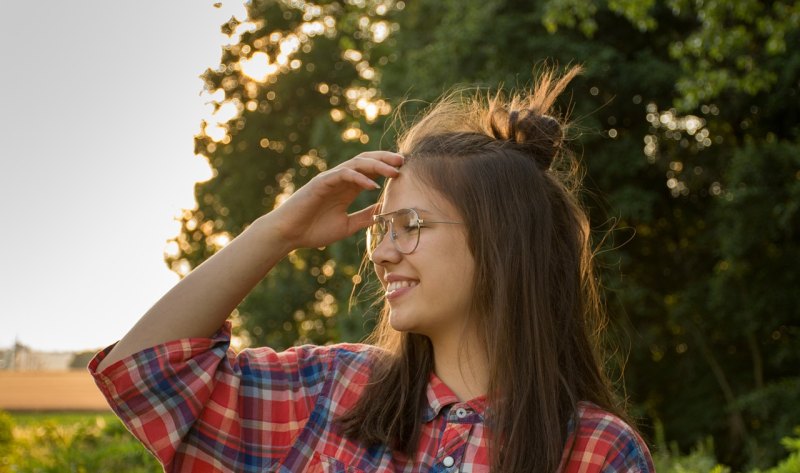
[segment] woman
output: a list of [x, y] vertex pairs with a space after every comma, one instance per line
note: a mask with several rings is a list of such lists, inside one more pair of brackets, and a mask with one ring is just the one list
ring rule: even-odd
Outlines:
[[[198, 267], [155, 304], [119, 343], [99, 353], [89, 366], [100, 388], [131, 431], [159, 458], [167, 471], [547, 472], [558, 471], [648, 472], [653, 470], [646, 444], [626, 422], [601, 367], [590, 333], [600, 314], [587, 219], [568, 183], [574, 181], [575, 169], [562, 151], [562, 125], [549, 115], [554, 100], [578, 71], [575, 67], [559, 80], [547, 72], [527, 96], [464, 101], [455, 96], [442, 100], [401, 137], [398, 153], [367, 152], [315, 177], [278, 208], [260, 218], [221, 251]], [[384, 290], [385, 306], [371, 343], [297, 347], [278, 353], [267, 348], [230, 352], [227, 316], [280, 259], [296, 248], [324, 246], [368, 227], [368, 255]], [[389, 178], [379, 203], [349, 215], [347, 209], [361, 191], [380, 187], [373, 178]]]

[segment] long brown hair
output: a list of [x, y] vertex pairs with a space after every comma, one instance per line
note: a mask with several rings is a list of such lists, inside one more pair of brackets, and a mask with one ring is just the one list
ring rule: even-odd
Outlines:
[[[577, 198], [581, 176], [575, 159], [563, 148], [565, 124], [551, 110], [557, 97], [580, 69], [574, 66], [559, 78], [550, 70], [543, 73], [531, 91], [505, 96], [451, 94], [440, 100], [400, 137], [399, 148], [415, 178], [449, 200], [466, 224], [468, 244], [476, 265], [473, 302], [490, 365], [488, 399], [490, 410], [492, 472], [551, 472], [557, 469], [565, 448], [568, 422], [575, 418], [578, 401], [590, 401], [611, 412], [623, 415], [601, 366], [596, 331], [604, 318], [594, 271], [588, 219]], [[385, 355], [376, 359], [368, 386], [354, 408], [339, 419], [344, 433], [367, 444], [384, 444], [413, 456], [422, 426], [421, 413], [426, 404], [426, 388], [433, 365], [433, 346], [425, 336], [394, 331], [388, 323], [388, 306], [384, 306], [372, 341], [385, 349]]]

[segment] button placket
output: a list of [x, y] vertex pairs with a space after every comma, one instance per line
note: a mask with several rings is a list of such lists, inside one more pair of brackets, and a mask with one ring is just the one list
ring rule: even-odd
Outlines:
[[439, 459], [430, 471], [433, 473], [451, 473], [459, 471], [466, 451], [466, 444], [456, 446], [458, 447], [454, 450], [439, 453], [444, 456]]
[[446, 417], [447, 421], [443, 432], [441, 445], [438, 452], [437, 468], [432, 471], [445, 472], [451, 472], [458, 471], [460, 465], [466, 448], [470, 433], [473, 427], [472, 423], [461, 420], [470, 414], [464, 409], [463, 417], [459, 415], [458, 409], [455, 411], [449, 411]]

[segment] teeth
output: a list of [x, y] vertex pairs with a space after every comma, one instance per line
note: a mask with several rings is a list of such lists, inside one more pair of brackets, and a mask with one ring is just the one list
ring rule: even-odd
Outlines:
[[413, 287], [417, 285], [417, 281], [395, 281], [397, 282], [392, 282], [387, 285], [386, 293], [390, 293], [401, 288], [408, 287]]

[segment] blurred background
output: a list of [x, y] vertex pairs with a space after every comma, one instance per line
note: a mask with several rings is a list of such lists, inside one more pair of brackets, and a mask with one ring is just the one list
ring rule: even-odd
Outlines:
[[[537, 68], [581, 63], [586, 72], [572, 84], [559, 107], [574, 121], [569, 142], [587, 170], [585, 202], [591, 211], [610, 322], [606, 340], [611, 368], [656, 456], [658, 471], [800, 471], [800, 313], [797, 287], [800, 282], [800, 1], [590, 0], [501, 1], [497, 0], [350, 0], [342, 1], [264, 0], [241, 3], [180, 2], [112, 5], [90, 2], [74, 5], [8, 2], [2, 5], [3, 90], [0, 195], [5, 202], [0, 343], [8, 347], [5, 368], [18, 371], [21, 348], [71, 351], [74, 366], [83, 366], [95, 348], [116, 341], [165, 290], [319, 172], [365, 150], [394, 148], [392, 114], [412, 115], [453, 85], [491, 89], [529, 86]], [[323, 249], [295, 251], [234, 312], [237, 347], [360, 340], [374, 320], [369, 272], [359, 272], [363, 234]], [[38, 421], [69, 432], [74, 451], [87, 436], [98, 442], [127, 435], [108, 414], [82, 419], [14, 414], [4, 417], [9, 433], [7, 466]], [[129, 453], [148, 471], [147, 455], [131, 442]], [[366, 205], [376, 197], [366, 192], [357, 205]]]

